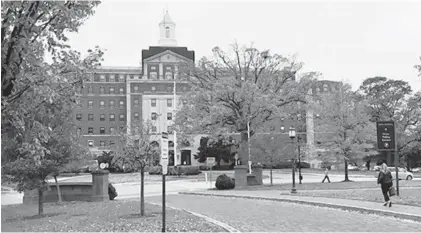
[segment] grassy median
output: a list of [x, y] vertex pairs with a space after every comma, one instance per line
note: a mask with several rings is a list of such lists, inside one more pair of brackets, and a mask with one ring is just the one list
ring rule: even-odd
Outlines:
[[[140, 206], [139, 201], [133, 200], [117, 200], [109, 202], [66, 202], [62, 204], [54, 203], [45, 204], [43, 217], [37, 215], [37, 205], [12, 205], [2, 206], [1, 211], [1, 232], [68, 232], [72, 231], [81, 232], [126, 232], [130, 231], [143, 232], [160, 232], [162, 227], [162, 207], [146, 204], [145, 212], [146, 216], [140, 217]], [[167, 208], [166, 213], [166, 230], [169, 232], [227, 232], [223, 228], [207, 222], [202, 219], [184, 211], [175, 210]]]

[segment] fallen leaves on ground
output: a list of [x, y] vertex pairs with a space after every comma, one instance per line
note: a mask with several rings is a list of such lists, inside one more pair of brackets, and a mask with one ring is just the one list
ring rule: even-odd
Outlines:
[[[140, 217], [140, 203], [136, 200], [117, 200], [109, 202], [65, 202], [61, 204], [55, 203], [49, 203], [44, 205], [44, 217], [36, 217], [38, 209], [38, 205], [14, 205], [2, 206], [1, 214], [1, 230], [9, 232], [82, 232], [143, 232], [161, 232], [162, 226], [162, 207], [146, 204], [145, 212], [146, 216]], [[184, 211], [168, 209], [166, 211], [166, 230], [170, 232], [227, 232], [222, 228]]]

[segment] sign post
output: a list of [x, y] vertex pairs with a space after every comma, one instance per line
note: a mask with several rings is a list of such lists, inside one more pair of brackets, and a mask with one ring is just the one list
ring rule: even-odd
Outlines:
[[211, 167], [210, 168], [209, 176], [210, 178], [210, 188], [212, 188], [212, 166], [214, 166], [215, 162], [215, 157], [207, 157], [206, 162], [207, 162], [207, 166]]
[[162, 132], [161, 145], [161, 158], [160, 163], [162, 167], [162, 232], [165, 232], [165, 209], [166, 211], [165, 202], [165, 176], [168, 172], [168, 133], [164, 132]]
[[377, 137], [378, 151], [386, 151], [388, 154], [392, 151], [394, 151], [394, 162], [396, 174], [396, 184], [397, 196], [399, 196], [399, 178], [398, 173], [399, 159], [397, 147], [397, 143], [395, 142], [396, 136], [395, 124], [394, 121], [378, 121], [377, 123], [376, 121], [377, 131]]

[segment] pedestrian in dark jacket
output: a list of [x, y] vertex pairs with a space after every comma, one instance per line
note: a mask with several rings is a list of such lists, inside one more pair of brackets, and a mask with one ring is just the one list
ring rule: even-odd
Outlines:
[[323, 180], [322, 181], [323, 184], [326, 178], [330, 184], [330, 180], [328, 174], [328, 168], [326, 168], [325, 171], [325, 176]]
[[392, 205], [392, 203], [390, 199], [388, 194], [390, 187], [392, 187], [393, 186], [392, 175], [387, 166], [384, 162], [381, 166], [381, 168], [378, 177], [377, 183], [380, 184], [381, 184], [381, 189], [384, 197], [385, 203], [382, 205], [385, 206], [389, 205], [390, 208]]

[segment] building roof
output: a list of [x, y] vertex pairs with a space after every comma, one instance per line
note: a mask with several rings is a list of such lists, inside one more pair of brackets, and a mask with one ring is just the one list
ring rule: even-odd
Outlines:
[[142, 50], [142, 66], [144, 60], [155, 55], [165, 52], [167, 50], [169, 50], [173, 52], [189, 59], [193, 61], [193, 63], [195, 59], [195, 55], [194, 51], [190, 51], [186, 48], [188, 47], [178, 47], [158, 46], [150, 46], [149, 49], [146, 49]]
[[174, 24], [175, 26], [174, 20], [173, 22], [168, 12], [167, 10], [163, 18], [163, 19], [160, 24]]

